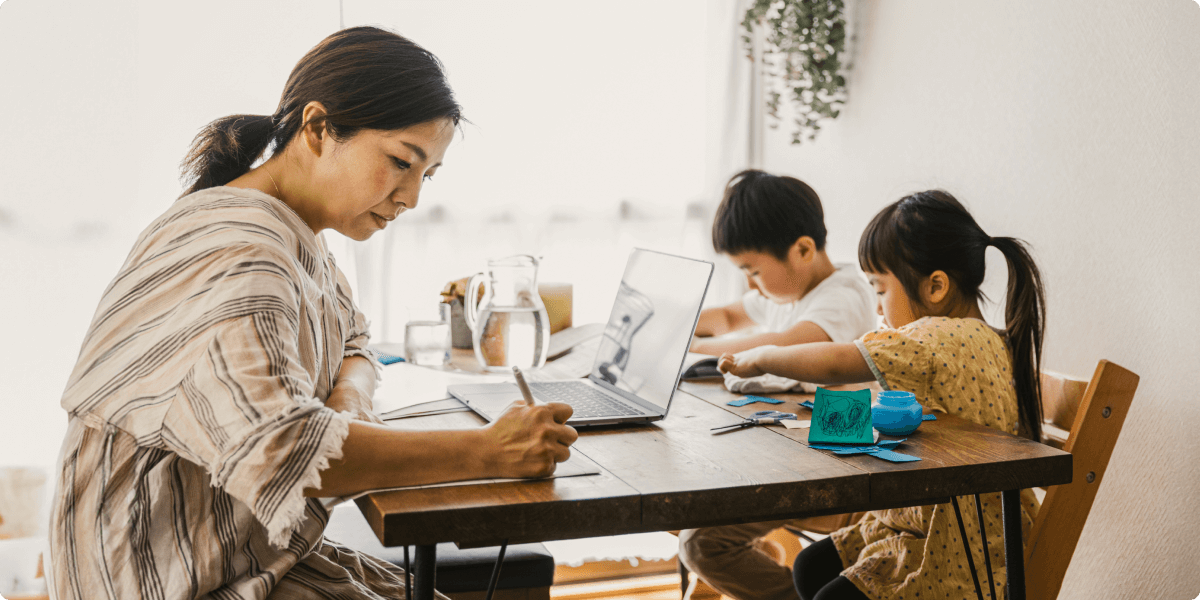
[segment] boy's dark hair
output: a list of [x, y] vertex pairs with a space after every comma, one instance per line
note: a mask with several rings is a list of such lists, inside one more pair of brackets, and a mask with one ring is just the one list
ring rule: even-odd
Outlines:
[[714, 217], [712, 232], [713, 245], [716, 253], [733, 254], [749, 251], [765, 252], [783, 260], [794, 243], [803, 236], [811, 236], [818, 250], [824, 250], [827, 235], [821, 202], [815, 191], [805, 183], [793, 177], [773, 175], [759, 170], [749, 169], [734, 175], [727, 183], [723, 197]]
[[988, 245], [999, 249], [1009, 264], [1005, 311], [1005, 338], [1011, 355], [1014, 387], [1018, 399], [1021, 433], [1041, 442], [1042, 423], [1040, 369], [1045, 321], [1045, 293], [1040, 273], [1025, 243], [1011, 237], [992, 237], [985, 233], [963, 205], [949, 193], [941, 190], [930, 190], [909, 195], [886, 207], [875, 216], [861, 236], [858, 251], [860, 266], [867, 273], [890, 273], [898, 279], [911, 302], [920, 302], [919, 280], [939, 270], [945, 272], [965, 298], [977, 302], [984, 298], [980, 288], [985, 276], [985, 252]]

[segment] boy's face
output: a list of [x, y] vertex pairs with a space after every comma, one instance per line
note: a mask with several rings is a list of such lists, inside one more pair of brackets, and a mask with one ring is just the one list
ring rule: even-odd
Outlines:
[[730, 259], [747, 277], [750, 288], [758, 291], [771, 301], [781, 304], [793, 302], [800, 299], [808, 286], [809, 275], [806, 268], [807, 262], [794, 260], [782, 260], [769, 253], [754, 251], [746, 251], [729, 254]]

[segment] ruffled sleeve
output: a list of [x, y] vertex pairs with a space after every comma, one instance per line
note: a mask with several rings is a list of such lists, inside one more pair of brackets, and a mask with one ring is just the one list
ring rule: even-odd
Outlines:
[[188, 310], [194, 336], [163, 374], [182, 372], [157, 432], [139, 431], [143, 436], [157, 434], [161, 445], [208, 470], [212, 484], [247, 506], [268, 532], [268, 540], [277, 547], [284, 547], [305, 513], [304, 489], [320, 487], [320, 472], [342, 456], [342, 444], [349, 431], [350, 415], [330, 410], [317, 398], [312, 372], [304, 366], [298, 343], [302, 321], [298, 277], [289, 259], [275, 248], [254, 246], [228, 249], [209, 259], [209, 286]]

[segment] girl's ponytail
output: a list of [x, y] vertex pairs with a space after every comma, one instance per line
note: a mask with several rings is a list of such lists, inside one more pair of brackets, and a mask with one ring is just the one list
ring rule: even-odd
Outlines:
[[1040, 442], [1042, 417], [1041, 400], [1040, 369], [1045, 318], [1045, 304], [1044, 289], [1040, 273], [1024, 243], [1017, 239], [1006, 237], [998, 237], [989, 239], [989, 244], [1001, 251], [1008, 265], [1008, 282], [1006, 296], [1005, 321], [1007, 342], [1012, 354], [1013, 378], [1020, 408], [1022, 433]]
[[216, 120], [207, 125], [196, 137], [180, 166], [185, 184], [190, 183], [185, 195], [209, 188], [224, 185], [248, 171], [255, 160], [263, 154], [274, 137], [275, 127], [274, 119], [270, 116], [250, 115], [233, 115]]

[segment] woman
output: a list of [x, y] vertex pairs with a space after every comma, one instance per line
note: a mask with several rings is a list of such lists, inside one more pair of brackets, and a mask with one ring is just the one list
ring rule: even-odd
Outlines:
[[[318, 233], [328, 228], [362, 241], [417, 204], [422, 182], [437, 172], [461, 116], [437, 58], [413, 43], [385, 30], [366, 27], [339, 31], [316, 46], [295, 66], [273, 116], [238, 115], [214, 121], [198, 136], [183, 166], [193, 183], [185, 196], [145, 230], [99, 304], [61, 403], [70, 415], [51, 525], [51, 592], [58, 598], [402, 598], [402, 572], [391, 565], [332, 544], [321, 537], [329, 514], [318, 499], [376, 488], [478, 478], [548, 475], [567, 456], [577, 434], [564, 423], [571, 411], [566, 405], [515, 406], [491, 426], [474, 431], [402, 432], [380, 425], [370, 412], [378, 364], [367, 347], [367, 324]], [[267, 161], [249, 168], [269, 147], [274, 150]]]

